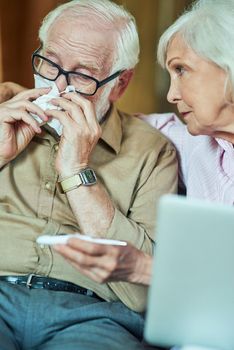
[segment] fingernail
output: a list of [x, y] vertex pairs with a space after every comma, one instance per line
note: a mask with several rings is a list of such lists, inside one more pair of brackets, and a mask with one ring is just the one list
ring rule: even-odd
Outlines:
[[54, 99], [52, 99], [49, 101], [56, 105], [57, 103], [58, 105], [58, 101]]

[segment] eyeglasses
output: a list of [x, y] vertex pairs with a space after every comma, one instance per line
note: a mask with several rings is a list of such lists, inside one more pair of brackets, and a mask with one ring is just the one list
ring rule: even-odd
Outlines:
[[32, 64], [34, 72], [44, 78], [51, 81], [55, 81], [60, 75], [64, 75], [66, 79], [68, 85], [74, 85], [76, 92], [87, 96], [91, 96], [95, 94], [99, 88], [117, 77], [123, 72], [120, 70], [101, 81], [82, 73], [71, 71], [67, 71], [63, 69], [58, 65], [52, 61], [45, 57], [39, 54], [41, 47], [32, 54]]

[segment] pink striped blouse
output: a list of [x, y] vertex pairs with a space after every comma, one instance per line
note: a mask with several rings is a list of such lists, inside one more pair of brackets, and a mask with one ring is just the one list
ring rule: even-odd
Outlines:
[[234, 204], [234, 149], [232, 144], [225, 140], [202, 135], [200, 136], [193, 136], [189, 134], [185, 125], [177, 118], [175, 114], [167, 113], [169, 114], [153, 114], [140, 117], [159, 130], [173, 142], [177, 150], [180, 163], [180, 178], [186, 187], [188, 196], [216, 201], [232, 205]]

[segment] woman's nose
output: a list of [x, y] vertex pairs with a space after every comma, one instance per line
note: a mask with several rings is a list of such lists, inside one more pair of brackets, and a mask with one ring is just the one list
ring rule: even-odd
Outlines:
[[179, 90], [177, 82], [171, 80], [170, 85], [167, 96], [167, 99], [169, 103], [174, 103], [174, 104], [178, 102], [180, 100], [181, 100], [180, 90]]

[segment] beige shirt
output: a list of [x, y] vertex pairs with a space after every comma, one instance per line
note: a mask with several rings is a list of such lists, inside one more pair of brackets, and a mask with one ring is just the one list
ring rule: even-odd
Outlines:
[[[36, 136], [19, 156], [0, 170], [0, 275], [22, 275], [32, 273], [69, 281], [94, 291], [103, 298], [109, 301], [120, 300], [133, 310], [140, 311], [144, 310], [147, 293], [146, 287], [123, 282], [114, 282], [103, 284], [99, 284], [82, 275], [48, 246], [39, 246], [36, 242], [36, 238], [43, 234], [56, 235], [66, 233], [74, 233], [79, 231], [79, 224], [76, 220], [70, 207], [66, 195], [60, 192], [57, 181], [58, 177], [54, 167], [59, 138], [45, 130], [40, 136]], [[106, 236], [107, 238], [126, 240], [147, 253], [152, 254], [153, 246], [156, 209], [156, 201], [164, 193], [177, 191], [177, 164], [175, 151], [166, 138], [153, 128], [137, 118], [122, 113], [113, 108], [111, 114], [102, 124], [103, 133], [94, 151], [89, 166], [95, 170], [98, 179], [105, 187], [115, 206], [115, 214]]]

